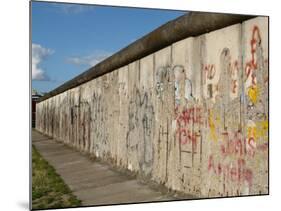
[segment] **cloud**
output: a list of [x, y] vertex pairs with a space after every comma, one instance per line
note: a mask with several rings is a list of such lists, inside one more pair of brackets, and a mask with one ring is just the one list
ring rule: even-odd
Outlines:
[[84, 12], [89, 11], [94, 9], [94, 6], [89, 5], [73, 4], [69, 4], [63, 3], [65, 4], [57, 3], [52, 4], [57, 8], [58, 8], [60, 12], [62, 12], [66, 14], [78, 14]]
[[42, 47], [41, 45], [32, 43], [32, 80], [46, 81], [50, 80], [48, 76], [46, 74], [44, 70], [40, 67], [40, 63], [55, 51], [52, 50], [47, 48]]
[[71, 64], [78, 65], [94, 66], [102, 61], [112, 55], [113, 54], [108, 52], [102, 51], [95, 51], [95, 52], [91, 54], [86, 56], [82, 56], [72, 57], [67, 58], [67, 62]]

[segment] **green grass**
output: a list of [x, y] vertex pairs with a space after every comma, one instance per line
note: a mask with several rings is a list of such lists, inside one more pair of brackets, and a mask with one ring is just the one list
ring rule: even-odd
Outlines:
[[40, 209], [55, 208], [72, 207], [76, 207], [81, 205], [81, 201], [76, 198], [71, 192], [71, 191], [61, 178], [56, 172], [54, 168], [45, 160], [41, 156], [34, 146], [32, 148], [32, 209]]

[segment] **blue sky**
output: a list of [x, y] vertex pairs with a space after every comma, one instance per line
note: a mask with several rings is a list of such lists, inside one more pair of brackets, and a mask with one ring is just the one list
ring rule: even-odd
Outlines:
[[88, 5], [66, 4], [39, 2], [32, 2], [32, 87], [41, 92], [48, 92], [86, 70], [97, 63], [153, 30], [163, 24], [184, 14], [184, 12], [176, 11], [128, 8]]

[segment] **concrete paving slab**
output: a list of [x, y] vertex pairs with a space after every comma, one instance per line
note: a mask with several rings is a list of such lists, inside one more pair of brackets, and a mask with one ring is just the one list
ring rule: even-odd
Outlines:
[[138, 182], [138, 181], [111, 169], [106, 164], [102, 164], [91, 160], [86, 156], [50, 138], [43, 135], [33, 129], [32, 134], [32, 142], [42, 156], [51, 164], [77, 197], [82, 201], [82, 205], [97, 205], [114, 204], [131, 203], [155, 201], [164, 201], [173, 200], [174, 198], [165, 195], [152, 189], [148, 185]]

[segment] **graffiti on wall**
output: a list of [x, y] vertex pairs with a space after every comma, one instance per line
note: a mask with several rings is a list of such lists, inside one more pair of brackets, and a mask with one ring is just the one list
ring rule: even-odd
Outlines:
[[157, 98], [161, 100], [161, 101], [165, 100], [163, 98], [163, 93], [168, 91], [167, 89], [168, 85], [167, 84], [171, 81], [169, 81], [171, 77], [170, 75], [171, 73], [171, 67], [169, 66], [165, 66], [167, 67], [161, 67], [157, 69], [155, 78], [156, 82], [155, 89]]
[[[250, 48], [251, 60], [245, 64], [245, 72], [243, 72], [238, 60], [231, 61], [231, 57], [230, 50], [226, 48], [222, 51], [220, 71], [211, 71], [211, 66], [209, 71], [213, 72], [220, 73], [220, 78], [218, 84], [216, 101], [208, 111], [209, 133], [211, 140], [216, 140], [217, 151], [210, 154], [208, 157], [207, 169], [210, 174], [216, 176], [223, 185], [222, 195], [243, 194], [248, 194], [252, 187], [256, 171], [253, 167], [254, 160], [261, 159], [267, 159], [268, 145], [267, 141], [268, 137], [268, 130], [267, 111], [264, 105], [267, 104], [267, 94], [265, 91], [261, 92], [260, 90], [267, 90], [266, 81], [267, 76], [262, 55], [261, 40], [260, 32], [258, 27], [254, 26], [252, 30], [252, 36], [250, 42]], [[246, 116], [243, 115], [243, 106], [241, 101], [245, 96], [246, 102], [245, 110]], [[243, 86], [241, 78], [245, 74], [245, 79]], [[208, 80], [208, 74], [206, 76]]]
[[250, 42], [250, 51], [251, 59], [246, 63], [245, 68], [245, 87], [246, 97], [247, 111], [247, 115], [250, 120], [266, 120], [266, 115], [268, 112], [267, 104], [268, 88], [267, 90], [268, 82], [268, 69], [267, 58], [264, 58], [263, 54], [262, 41], [260, 32], [259, 27], [255, 25], [252, 30], [252, 34]]
[[128, 152], [132, 154], [136, 154], [139, 165], [140, 170], [146, 175], [150, 173], [152, 169], [153, 157], [152, 137], [152, 133], [154, 121], [153, 115], [154, 111], [153, 107], [149, 100], [149, 93], [145, 92], [142, 94], [135, 86], [134, 91], [135, 95], [132, 98], [129, 105], [129, 130], [127, 134], [127, 144]]
[[[195, 154], [201, 155], [201, 143], [202, 139], [201, 132], [201, 128], [203, 124], [204, 116], [203, 117], [204, 111], [201, 104], [197, 102], [193, 94], [193, 87], [192, 81], [188, 76], [185, 68], [181, 65], [175, 65], [173, 68], [175, 92], [174, 93], [174, 100], [175, 104], [174, 111], [174, 125], [173, 127], [176, 141], [179, 142], [180, 163], [183, 167], [188, 169], [194, 167], [195, 159]], [[185, 177], [185, 173], [183, 173], [183, 178]]]
[[[119, 159], [122, 153], [122, 166], [152, 178], [156, 178], [158, 182], [181, 191], [197, 192], [203, 196], [209, 188], [214, 190], [209, 196], [222, 195], [231, 195], [255, 193], [267, 185], [259, 181], [264, 181], [267, 175], [265, 163], [268, 159], [268, 59], [265, 55], [263, 47], [267, 45], [263, 39], [263, 32], [258, 25], [254, 25], [244, 36], [247, 38], [245, 57], [241, 58], [236, 54], [243, 48], [220, 45], [219, 50], [211, 49], [210, 52], [215, 52], [217, 57], [201, 54], [201, 50], [208, 53], [206, 45], [202, 40], [203, 46], [197, 46], [197, 40], [193, 39], [190, 52], [200, 55], [200, 59], [189, 62], [190, 58], [182, 58], [188, 65], [180, 63], [173, 65], [171, 61], [163, 59], [160, 63], [165, 62], [166, 66], [157, 68], [159, 61], [154, 61], [153, 77], [147, 82], [145, 78], [153, 74], [141, 74], [141, 71], [146, 71], [138, 62], [132, 69], [128, 68], [131, 72], [123, 76], [121, 82], [115, 74], [107, 74], [92, 81], [89, 89], [87, 84], [81, 89], [77, 87], [60, 96], [55, 96], [38, 104], [36, 126], [41, 131], [81, 150], [89, 152], [103, 159]], [[153, 81], [152, 87], [143, 86], [140, 82], [145, 82], [148, 86]], [[172, 58], [183, 55], [175, 54]], [[178, 45], [186, 45], [185, 41]]]

